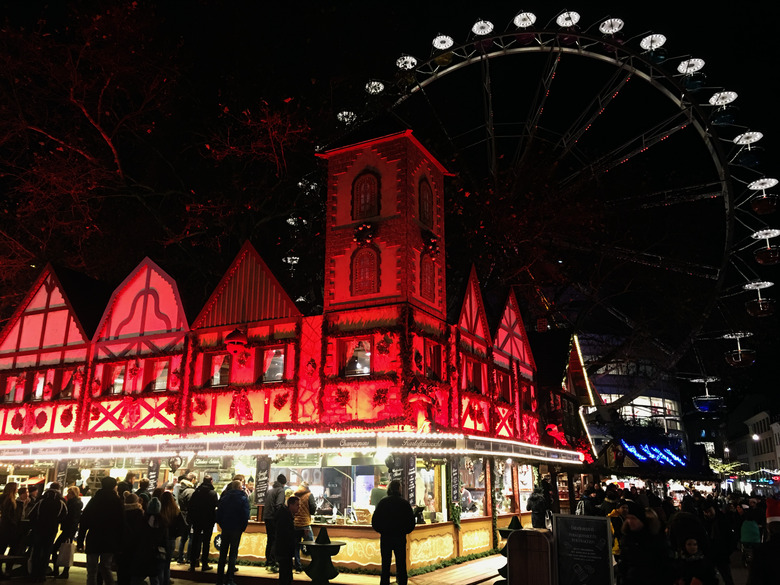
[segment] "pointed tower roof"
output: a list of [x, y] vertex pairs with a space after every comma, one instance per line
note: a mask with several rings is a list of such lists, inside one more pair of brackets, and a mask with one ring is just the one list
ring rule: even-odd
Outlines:
[[464, 298], [459, 318], [457, 323], [459, 327], [473, 336], [483, 340], [490, 345], [491, 339], [488, 322], [484, 307], [479, 281], [476, 272], [476, 267], [472, 265]]
[[193, 329], [227, 326], [271, 320], [300, 317], [301, 313], [251, 243], [247, 241], [243, 246], [196, 319], [193, 323]]
[[[23, 367], [42, 363], [53, 364], [71, 361], [83, 361], [87, 359], [86, 350], [89, 339], [60, 281], [51, 264], [48, 263], [0, 334], [0, 366], [13, 367]], [[46, 348], [45, 354], [35, 357], [32, 352], [40, 352]], [[15, 356], [20, 351], [28, 355], [22, 358]]]

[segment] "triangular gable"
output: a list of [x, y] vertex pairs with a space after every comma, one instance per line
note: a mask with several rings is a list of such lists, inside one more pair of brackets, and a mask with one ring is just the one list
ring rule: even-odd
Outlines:
[[127, 353], [134, 340], [143, 337], [149, 338], [153, 337], [158, 338], [158, 342], [145, 344], [142, 349], [140, 345], [136, 348], [139, 353], [153, 352], [159, 350], [169, 350], [182, 344], [184, 335], [189, 329], [176, 282], [154, 262], [146, 257], [114, 292], [99, 324], [94, 338], [95, 342], [129, 346], [120, 353]]
[[[0, 367], [8, 368], [38, 365], [49, 365], [86, 360], [89, 340], [52, 266], [47, 265], [13, 315], [0, 335]], [[14, 355], [22, 351], [27, 355], [23, 357]]]
[[271, 320], [299, 317], [301, 313], [252, 245], [247, 241], [242, 248], [193, 324], [193, 329], [227, 326]]
[[477, 276], [475, 267], [472, 265], [467, 288], [458, 322], [458, 326], [475, 337], [483, 340], [487, 343], [490, 343], [489, 327], [484, 307], [480, 286]]
[[514, 291], [510, 290], [504, 310], [494, 336], [494, 349], [502, 352], [506, 355], [527, 365], [535, 372], [536, 368], [533, 356]]
[[584, 363], [577, 335], [572, 336], [570, 348], [566, 379], [567, 383], [567, 391], [578, 397], [582, 405], [597, 406], [604, 405], [604, 402], [596, 388], [590, 382]]

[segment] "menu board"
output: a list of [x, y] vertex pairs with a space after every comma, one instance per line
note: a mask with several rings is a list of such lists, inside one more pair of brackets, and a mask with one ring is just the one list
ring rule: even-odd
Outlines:
[[451, 483], [451, 494], [450, 492], [451, 503], [460, 502], [460, 480], [459, 457], [453, 457], [450, 461]]
[[148, 464], [147, 471], [147, 477], [149, 480], [149, 491], [151, 492], [157, 487], [157, 483], [159, 475], [160, 465], [160, 459], [150, 459]]
[[405, 462], [406, 484], [406, 498], [413, 507], [416, 503], [416, 455], [405, 455], [404, 458]]
[[269, 487], [269, 480], [271, 461], [269, 457], [265, 456], [257, 456], [255, 482], [254, 499], [255, 505], [263, 504]]
[[557, 585], [603, 585], [614, 584], [614, 579], [610, 528], [608, 519], [603, 517], [576, 515], [562, 515], [556, 514], [553, 518], [553, 532], [555, 543], [558, 578]]

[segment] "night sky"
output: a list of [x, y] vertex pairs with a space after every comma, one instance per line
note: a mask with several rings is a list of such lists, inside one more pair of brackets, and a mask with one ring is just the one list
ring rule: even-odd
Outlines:
[[[780, 7], [756, 9], [746, 2], [718, 12], [711, 3], [646, 3], [625, 8], [625, 3], [591, 3], [554, 7], [550, 4], [439, 2], [281, 2], [196, 0], [151, 3], [157, 18], [146, 42], [138, 43], [138, 67], [173, 71], [171, 87], [158, 113], [144, 120], [147, 136], [128, 138], [121, 151], [137, 191], [140, 184], [163, 194], [136, 208], [106, 197], [100, 212], [99, 235], [76, 249], [63, 242], [41, 247], [13, 283], [6, 280], [4, 298], [10, 299], [35, 278], [46, 260], [74, 268], [115, 285], [147, 254], [178, 279], [191, 315], [195, 315], [245, 239], [249, 237], [294, 297], [303, 296], [302, 311], [318, 312], [321, 267], [321, 216], [323, 167], [314, 156], [314, 148], [350, 139], [335, 115], [344, 108], [359, 110], [368, 102], [362, 87], [370, 79], [394, 80], [396, 57], [408, 53], [423, 61], [431, 55], [431, 39], [440, 32], [465, 42], [477, 18], [492, 20], [498, 30], [513, 28], [510, 21], [520, 8], [536, 12], [539, 24], [553, 20], [560, 8], [580, 11], [581, 27], [598, 36], [597, 23], [609, 16], [624, 18], [629, 45], [651, 31], [666, 34], [668, 56], [689, 55], [706, 59], [707, 86], [738, 92], [738, 126], [722, 133], [725, 139], [747, 129], [764, 132], [762, 174], [777, 176], [778, 133], [771, 79], [780, 51], [773, 40]], [[518, 285], [529, 330], [540, 316], [576, 322], [582, 311], [584, 290], [594, 288], [632, 318], [647, 324], [646, 334], [679, 347], [695, 325], [701, 338], [713, 337], [729, 328], [754, 328], [757, 336], [745, 344], [759, 348], [759, 362], [750, 372], [728, 373], [719, 354], [731, 345], [709, 339], [695, 342], [707, 372], [729, 376], [720, 389], [732, 388], [735, 403], [748, 394], [767, 394], [771, 362], [778, 349], [776, 315], [756, 325], [742, 317], [745, 294], [716, 304], [712, 318], [702, 324], [691, 316], [708, 303], [707, 284], [647, 267], [613, 270], [605, 277], [581, 251], [562, 255], [565, 272], [559, 272], [546, 252], [533, 251], [546, 259], [535, 265], [535, 278], [550, 281], [546, 292], [563, 304], [557, 316], [546, 313], [525, 273], [518, 276], [494, 267], [503, 257], [479, 263], [488, 304], [502, 302], [508, 285]], [[452, 298], [475, 253], [481, 255], [494, 240], [483, 240], [477, 219], [510, 232], [513, 226], [500, 217], [478, 215], [492, 196], [485, 189], [484, 168], [476, 154], [449, 151], [422, 127], [419, 136], [457, 174], [448, 192], [448, 266]], [[637, 233], [632, 244], [659, 245], [664, 254], [715, 266], [724, 253], [716, 246], [723, 224], [717, 212], [672, 206], [642, 220], [628, 213], [624, 229]], [[281, 110], [310, 130], [291, 146], [281, 172], [278, 159], [216, 158], [218, 139], [248, 128], [238, 123], [244, 110], [261, 120]], [[604, 219], [584, 202], [544, 195], [546, 176], [524, 177], [523, 196], [535, 191], [533, 221], [520, 225], [540, 230], [563, 209], [570, 209], [569, 222], [553, 222], [548, 229], [593, 246], [620, 246], [621, 229], [595, 231], [581, 226]], [[66, 5], [86, 16], [115, 3], [1, 2], [9, 29], [33, 31], [40, 27], [65, 38], [75, 29]], [[441, 116], [448, 129], [472, 123], [452, 110], [480, 88], [477, 74], [433, 83], [429, 107], [412, 102], [400, 110], [401, 123]], [[496, 78], [502, 72], [513, 83], [495, 83], [496, 108], [506, 110], [539, 87], [538, 66], [516, 55], [496, 61]], [[687, 148], [681, 145], [661, 167], [629, 166], [624, 173], [628, 192], [685, 184], [686, 166]], [[558, 84], [568, 89], [550, 97], [550, 116], [578, 108], [577, 89], [593, 94], [588, 70], [565, 63]], [[617, 127], [629, 128], [653, 116], [654, 98], [632, 93], [633, 85], [605, 128], [604, 140]], [[0, 142], [2, 159], [0, 228], [13, 224], [20, 204], [11, 190], [15, 170], [7, 164], [20, 142]], [[735, 262], [741, 269], [727, 279], [725, 292], [757, 267], [743, 250]], [[17, 111], [6, 77], [1, 115]], [[591, 185], [587, 195], [599, 203], [611, 187], [605, 182]], [[734, 246], [738, 251], [750, 241], [738, 215]], [[777, 226], [777, 214], [748, 220], [750, 227]], [[593, 309], [589, 327], [598, 319], [607, 332], [622, 333]], [[307, 226], [290, 229], [289, 217], [308, 218]], [[293, 255], [302, 259], [295, 272], [281, 259]], [[779, 281], [776, 268], [761, 270], [760, 278]], [[190, 230], [180, 241], [160, 227], [167, 221], [177, 234]], [[680, 365], [685, 371], [698, 366], [690, 352]], [[197, 208], [202, 217], [188, 226], [184, 217]], [[40, 115], [35, 99], [22, 107]], [[88, 269], [72, 261], [78, 251]], [[223, 210], [232, 201], [240, 212]], [[11, 305], [6, 304], [0, 317], [7, 318]], [[739, 187], [737, 200], [744, 200], [744, 187]], [[115, 248], [108, 262], [106, 245]], [[5, 241], [2, 258], [10, 258]], [[481, 103], [471, 108], [482, 116]]]

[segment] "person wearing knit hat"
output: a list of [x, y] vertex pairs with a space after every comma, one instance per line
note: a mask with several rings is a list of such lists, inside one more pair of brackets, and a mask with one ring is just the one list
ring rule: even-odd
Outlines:
[[116, 562], [117, 570], [117, 580], [120, 585], [133, 582], [139, 583], [151, 574], [146, 543], [147, 539], [144, 512], [140, 498], [134, 493], [128, 491], [124, 492], [124, 521], [121, 528], [123, 545], [117, 556]]
[[777, 498], [780, 494], [776, 494], [772, 497], [768, 497], [766, 500], [766, 516], [767, 524], [774, 522], [780, 522], [780, 499]]

